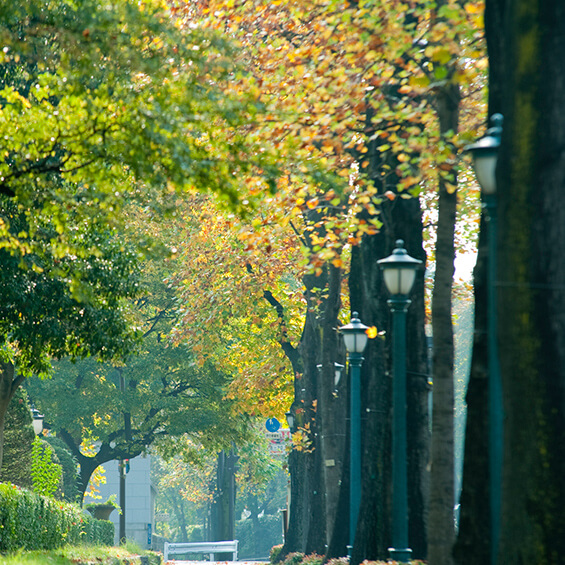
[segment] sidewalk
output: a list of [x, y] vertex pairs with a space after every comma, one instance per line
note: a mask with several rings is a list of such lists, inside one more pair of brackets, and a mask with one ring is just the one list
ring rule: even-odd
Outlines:
[[199, 560], [190, 561], [184, 560], [169, 560], [165, 562], [164, 561], [164, 565], [207, 565], [213, 563], [217, 565], [267, 565], [270, 563], [267, 561], [239, 561], [235, 562], [233, 561], [214, 561], [214, 562]]

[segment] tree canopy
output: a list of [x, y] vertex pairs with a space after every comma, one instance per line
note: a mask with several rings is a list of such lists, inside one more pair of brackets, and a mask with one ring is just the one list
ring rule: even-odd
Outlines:
[[[48, 357], [97, 355], [104, 359], [130, 354], [137, 333], [127, 317], [123, 300], [136, 295], [136, 254], [115, 238], [116, 230], [125, 228], [125, 206], [135, 200], [154, 213], [172, 210], [175, 192], [195, 189], [215, 191], [224, 201], [238, 207], [238, 177], [256, 171], [255, 179], [269, 189], [274, 171], [269, 152], [258, 148], [243, 126], [261, 111], [262, 104], [246, 93], [226, 93], [222, 86], [234, 70], [228, 43], [215, 33], [199, 29], [181, 29], [173, 13], [162, 2], [119, 2], [35, 0], [24, 5], [5, 1], [0, 2], [0, 140], [0, 248], [6, 268], [0, 273], [4, 313], [1, 330], [3, 391], [0, 414], [0, 425], [8, 402], [25, 374], [49, 371]], [[139, 250], [152, 246], [151, 239], [135, 242]]]
[[[219, 370], [210, 364], [198, 365], [190, 349], [185, 342], [174, 346], [166, 341], [174, 316], [174, 301], [163, 283], [158, 281], [163, 271], [156, 269], [153, 285], [145, 279], [145, 283], [152, 291], [137, 301], [137, 322], [144, 335], [136, 355], [121, 364], [109, 363], [103, 364], [93, 358], [77, 362], [64, 360], [54, 364], [52, 379], [31, 379], [27, 385], [31, 395], [50, 420], [53, 430], [65, 441], [80, 464], [83, 492], [96, 466], [110, 460], [120, 458], [132, 458], [145, 451], [153, 444], [160, 442], [166, 453], [168, 441], [173, 449], [177, 438], [187, 433], [196, 441], [213, 450], [231, 446], [232, 441], [241, 441], [245, 437], [246, 417], [244, 411], [237, 411], [226, 397], [230, 374]], [[85, 454], [80, 450], [84, 440], [94, 440], [98, 446], [94, 454]]]

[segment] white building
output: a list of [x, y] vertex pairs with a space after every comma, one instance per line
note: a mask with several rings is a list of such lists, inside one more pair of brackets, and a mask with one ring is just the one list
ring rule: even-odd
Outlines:
[[[142, 549], [153, 549], [153, 536], [155, 521], [155, 502], [156, 490], [150, 479], [150, 473], [151, 457], [147, 455], [131, 459], [129, 463], [129, 471], [126, 475], [126, 500], [125, 519], [126, 539], [136, 542]], [[115, 500], [119, 505], [120, 495], [120, 486], [118, 461], [112, 461], [104, 464], [106, 483], [99, 486], [101, 499], [94, 500], [86, 495], [84, 501], [85, 505], [92, 502], [105, 502], [111, 495], [115, 495]], [[110, 520], [115, 524], [115, 545], [119, 544], [119, 524], [120, 516], [118, 511], [113, 511], [110, 516]]]

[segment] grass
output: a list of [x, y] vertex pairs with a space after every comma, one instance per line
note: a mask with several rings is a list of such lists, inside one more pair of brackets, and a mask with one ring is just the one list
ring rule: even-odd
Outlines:
[[126, 548], [118, 547], [94, 546], [68, 546], [57, 550], [47, 551], [19, 552], [0, 556], [0, 565], [140, 565], [140, 560], [137, 554], [133, 553]]

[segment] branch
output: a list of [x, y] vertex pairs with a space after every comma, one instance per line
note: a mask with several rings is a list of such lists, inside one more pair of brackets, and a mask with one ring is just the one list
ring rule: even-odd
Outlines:
[[[292, 367], [295, 372], [299, 362], [298, 350], [293, 346], [288, 338], [288, 332], [285, 320], [284, 319], [284, 307], [274, 296], [270, 290], [263, 290], [263, 296], [268, 303], [274, 308], [277, 314], [277, 317], [281, 323], [281, 337], [278, 341], [283, 351], [291, 363]], [[253, 267], [248, 263], [246, 263], [246, 269], [249, 274], [253, 274]]]

